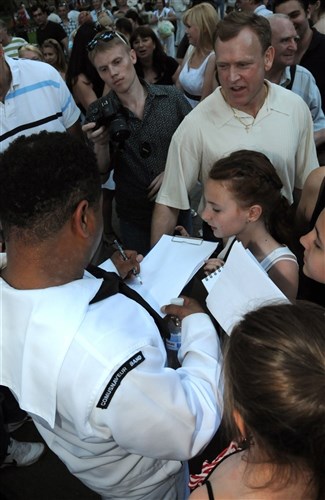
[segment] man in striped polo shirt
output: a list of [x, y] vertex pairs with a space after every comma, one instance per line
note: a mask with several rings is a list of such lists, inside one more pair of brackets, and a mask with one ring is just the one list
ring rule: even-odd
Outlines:
[[17, 58], [19, 57], [18, 51], [21, 46], [27, 45], [27, 41], [23, 38], [19, 37], [15, 37], [9, 34], [6, 23], [0, 19], [0, 43], [2, 43], [5, 52], [7, 56]]
[[52, 132], [68, 132], [82, 136], [79, 120], [80, 111], [66, 85], [57, 71], [51, 66], [42, 62], [20, 59], [11, 59], [5, 55], [2, 45], [0, 43], [0, 152], [3, 152], [14, 139], [21, 135], [29, 135], [45, 130]]

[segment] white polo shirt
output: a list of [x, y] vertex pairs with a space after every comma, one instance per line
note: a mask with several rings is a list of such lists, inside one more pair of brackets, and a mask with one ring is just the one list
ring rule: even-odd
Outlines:
[[11, 85], [4, 102], [0, 102], [0, 152], [4, 151], [14, 139], [22, 135], [26, 136], [46, 130], [50, 132], [63, 132], [75, 124], [79, 117], [80, 111], [65, 83], [56, 69], [46, 63], [22, 59], [12, 59], [5, 56], [6, 63], [10, 66], [12, 77]]
[[[302, 189], [304, 182], [310, 171], [318, 166], [311, 114], [305, 102], [293, 92], [287, 90], [278, 85], [266, 81], [268, 88], [268, 94], [262, 107], [248, 131], [234, 116], [232, 109], [224, 100], [220, 86], [186, 116], [174, 134], [169, 149], [163, 182], [156, 199], [157, 203], [184, 210], [189, 208], [188, 193], [199, 179], [203, 184], [207, 180], [210, 169], [219, 158], [227, 156], [234, 151], [245, 149], [262, 152], [268, 157], [273, 164], [283, 184], [283, 193], [292, 204], [294, 189]], [[252, 117], [241, 111], [236, 110], [242, 121], [247, 118], [251, 123]], [[204, 206], [202, 199], [200, 209]]]

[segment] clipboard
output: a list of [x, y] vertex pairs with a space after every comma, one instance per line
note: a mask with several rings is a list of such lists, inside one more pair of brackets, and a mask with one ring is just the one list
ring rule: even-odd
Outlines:
[[138, 280], [131, 278], [127, 281], [128, 285], [135, 290], [163, 317], [166, 315], [159, 310], [164, 305], [169, 304], [172, 298], [178, 297], [183, 288], [203, 265], [205, 260], [214, 252], [217, 247], [218, 243], [205, 241], [200, 238], [191, 238], [175, 236], [163, 235], [158, 242], [146, 256], [142, 262], [140, 271], [143, 284], [139, 284]]
[[182, 243], [196, 245], [200, 245], [202, 244], [204, 240], [201, 238], [188, 237], [186, 236], [177, 235], [172, 237], [172, 242], [178, 243]]

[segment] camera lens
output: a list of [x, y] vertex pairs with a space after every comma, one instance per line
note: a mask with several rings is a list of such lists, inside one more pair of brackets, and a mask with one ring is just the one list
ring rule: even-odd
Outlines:
[[126, 140], [130, 135], [130, 131], [124, 118], [123, 117], [121, 118], [116, 118], [111, 122], [110, 129], [110, 134], [113, 140], [114, 141], [118, 142], [122, 142]]

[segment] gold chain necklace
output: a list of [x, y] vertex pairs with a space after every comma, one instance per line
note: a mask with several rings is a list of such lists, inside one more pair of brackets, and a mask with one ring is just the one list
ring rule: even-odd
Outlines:
[[233, 112], [234, 117], [245, 127], [246, 132], [247, 134], [253, 125], [254, 125], [255, 121], [255, 117], [253, 117], [253, 119], [251, 123], [246, 123], [242, 120], [240, 116], [238, 116], [234, 108], [231, 107], [233, 106], [230, 106]]
[[[236, 112], [234, 108], [229, 104], [225, 98], [221, 88], [221, 92], [224, 98], [231, 109], [235, 118], [236, 119], [243, 125], [246, 131], [246, 133], [249, 133], [250, 130], [253, 126], [254, 125], [257, 114], [256, 115], [255, 117], [252, 117], [252, 122], [250, 123], [245, 123], [242, 119]], [[265, 96], [262, 104], [260, 108], [261, 109], [263, 105], [268, 94], [268, 88], [266, 84], [264, 84]]]

